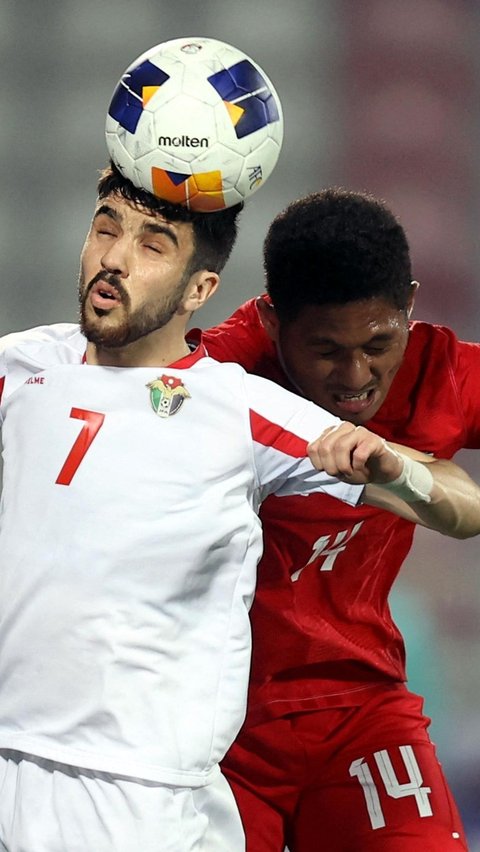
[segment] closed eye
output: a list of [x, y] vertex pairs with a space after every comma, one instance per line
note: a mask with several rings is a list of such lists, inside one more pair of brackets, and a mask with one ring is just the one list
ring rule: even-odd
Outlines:
[[384, 346], [375, 347], [371, 346], [367, 347], [365, 347], [365, 352], [368, 354], [381, 354], [387, 351], [390, 347], [387, 345], [382, 345]]
[[146, 243], [145, 246], [148, 249], [158, 254], [162, 254], [163, 253], [163, 249], [158, 244], [154, 244]]

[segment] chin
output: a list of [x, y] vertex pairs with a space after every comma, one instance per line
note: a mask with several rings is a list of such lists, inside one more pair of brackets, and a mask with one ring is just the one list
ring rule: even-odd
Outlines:
[[88, 341], [93, 344], [105, 348], [117, 348], [125, 345], [128, 340], [128, 330], [122, 325], [111, 326], [98, 322], [88, 320], [82, 321], [81, 326], [82, 332]]

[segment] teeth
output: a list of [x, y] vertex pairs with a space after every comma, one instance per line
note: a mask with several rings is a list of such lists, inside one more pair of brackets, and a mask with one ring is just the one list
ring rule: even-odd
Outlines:
[[337, 398], [341, 401], [350, 401], [354, 400], [363, 401], [368, 398], [369, 391], [358, 394], [340, 394]]

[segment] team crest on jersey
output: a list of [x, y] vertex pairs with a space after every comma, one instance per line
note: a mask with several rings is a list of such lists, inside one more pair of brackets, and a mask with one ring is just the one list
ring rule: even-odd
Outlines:
[[159, 416], [165, 418], [170, 416], [178, 412], [186, 398], [190, 398], [190, 394], [180, 378], [164, 375], [147, 384], [147, 386], [150, 390], [150, 402], [155, 413]]

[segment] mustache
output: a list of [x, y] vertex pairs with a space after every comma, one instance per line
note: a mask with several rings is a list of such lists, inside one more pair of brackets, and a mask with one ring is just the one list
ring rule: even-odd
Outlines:
[[113, 273], [109, 273], [104, 271], [99, 271], [91, 280], [88, 284], [85, 291], [85, 299], [92, 288], [97, 282], [102, 281], [110, 285], [116, 289], [122, 301], [128, 301], [128, 294], [119, 277]]

